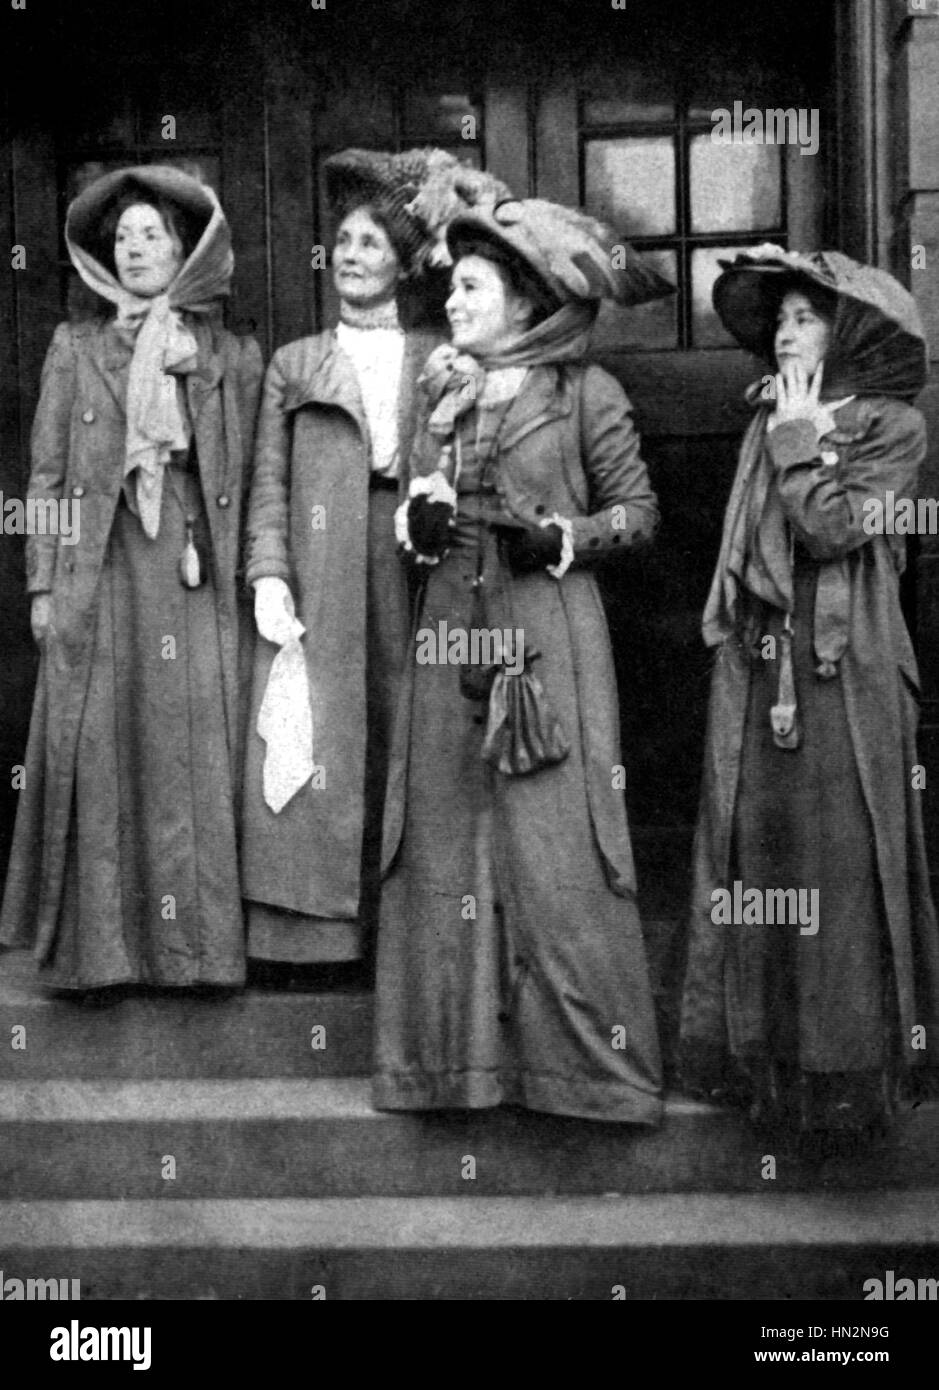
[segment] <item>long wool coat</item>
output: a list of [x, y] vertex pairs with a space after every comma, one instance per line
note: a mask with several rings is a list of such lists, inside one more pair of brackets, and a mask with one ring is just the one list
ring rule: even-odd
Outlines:
[[[821, 461], [813, 427], [807, 423], [789, 424], [768, 437], [785, 510], [798, 536], [816, 561], [848, 560], [850, 589], [849, 641], [838, 667], [851, 743], [875, 844], [875, 856], [890, 944], [903, 1053], [907, 1063], [936, 1062], [936, 1040], [939, 1036], [939, 937], [930, 895], [922, 822], [922, 792], [915, 785], [919, 679], [916, 660], [900, 607], [899, 581], [904, 543], [895, 536], [871, 534], [865, 529], [866, 503], [917, 495], [917, 475], [926, 448], [921, 414], [897, 399], [867, 397], [854, 400], [836, 411], [837, 430], [824, 439], [825, 460]], [[734, 634], [718, 647], [712, 681], [700, 807], [695, 841], [692, 917], [682, 1016], [682, 1039], [686, 1050], [703, 1045], [726, 1051], [725, 928], [711, 921], [714, 889], [730, 887], [732, 842], [750, 678], [750, 659], [740, 640]], [[926, 1025], [927, 1050], [912, 1050], [913, 1026]], [[803, 1056], [804, 1067], [826, 1070], [825, 1057]]]
[[[277, 648], [260, 640], [256, 646], [246, 760], [243, 844], [243, 878], [245, 898], [322, 919], [354, 920], [359, 907], [361, 860], [366, 791], [366, 579], [369, 495], [368, 431], [354, 367], [339, 347], [334, 331], [288, 343], [274, 355], [265, 378], [249, 517], [246, 579], [250, 584], [265, 576], [278, 576], [289, 585], [306, 632], [303, 642], [311, 693], [315, 763], [324, 769], [325, 785], [302, 789], [277, 816], [264, 804], [262, 792], [263, 743], [253, 726]], [[416, 377], [438, 339], [419, 333], [407, 335], [398, 410], [400, 456], [407, 457], [412, 439]], [[405, 588], [404, 568], [396, 566], [387, 581]]]
[[[76, 770], [80, 739], [114, 745], [115, 728], [89, 729], [87, 707], [108, 708], [89, 699], [101, 581], [121, 495], [126, 426], [125, 404], [131, 352], [110, 321], [58, 326], [44, 365], [40, 403], [32, 435], [31, 497], [80, 499], [78, 542], [65, 547], [55, 535], [30, 535], [26, 548], [28, 592], [53, 592], [54, 634], [44, 642], [22, 795], [4, 902], [2, 937], [5, 944], [34, 945], [41, 961], [53, 950], [63, 900], [67, 844], [76, 793]], [[241, 616], [236, 575], [239, 562], [242, 502], [262, 374], [258, 345], [198, 319], [188, 323], [198, 345], [198, 367], [184, 378], [208, 531], [223, 697], [215, 717], [223, 722], [229, 763], [216, 771], [236, 795], [241, 741], [239, 712], [244, 684], [239, 674]], [[176, 521], [168, 480], [164, 490], [164, 514]], [[101, 843], [99, 857], [116, 857], [115, 842]], [[233, 958], [225, 973], [236, 979], [240, 966]], [[188, 739], [188, 730], [176, 730], [175, 738]]]
[[[522, 627], [526, 643], [540, 652], [533, 669], [571, 745], [566, 760], [524, 776], [502, 776], [480, 757], [486, 706], [463, 697], [457, 665], [408, 662], [395, 733], [385, 815], [383, 888], [377, 962], [375, 1103], [382, 1108], [485, 1107], [511, 1101], [554, 1113], [654, 1124], [661, 1114], [661, 1074], [656, 1028], [637, 907], [634, 863], [617, 767], [620, 761], [617, 690], [605, 617], [590, 562], [648, 541], [656, 527], [657, 509], [625, 395], [618, 383], [598, 367], [533, 366], [502, 419], [495, 483], [502, 507], [531, 526], [555, 512], [571, 520], [575, 565], [558, 581], [545, 570], [509, 577], [502, 600], [487, 600], [486, 627]], [[480, 494], [462, 491], [453, 548], [429, 576], [416, 627], [469, 629], [474, 623], [472, 592]], [[440, 443], [425, 433], [411, 466], [425, 474], [437, 467]]]

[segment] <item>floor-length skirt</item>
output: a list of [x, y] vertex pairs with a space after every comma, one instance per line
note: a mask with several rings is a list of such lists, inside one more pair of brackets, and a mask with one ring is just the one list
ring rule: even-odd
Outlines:
[[[785, 925], [737, 925], [729, 927], [725, 980], [730, 1051], [749, 1074], [757, 1111], [799, 1130], [864, 1127], [886, 1110], [894, 1010], [889, 941], [876, 863], [874, 832], [859, 779], [840, 679], [817, 676], [811, 623], [801, 617], [814, 611], [817, 564], [800, 555], [795, 568], [794, 670], [801, 729], [801, 746], [793, 751], [775, 746], [769, 712], [778, 697], [778, 663], [753, 656], [733, 831], [731, 877], [745, 888], [802, 890], [804, 915], [816, 904], [816, 920]], [[779, 642], [781, 614], [769, 612], [762, 631]]]
[[262, 961], [307, 964], [350, 961], [369, 956], [374, 939], [380, 892], [380, 853], [382, 816], [392, 725], [408, 633], [408, 610], [394, 530], [394, 512], [398, 502], [396, 487], [373, 486], [369, 494], [366, 589], [366, 783], [359, 914], [355, 919], [342, 920], [313, 916], [254, 901], [245, 902], [248, 925], [248, 955]]
[[[167, 468], [158, 536], [149, 540], [121, 494], [100, 579], [91, 668], [80, 726], [61, 904], [52, 952], [40, 971], [47, 983], [66, 990], [132, 983], [172, 986], [239, 985], [244, 979], [244, 935], [239, 888], [232, 770], [225, 721], [221, 653], [211, 572], [203, 586], [188, 590], [179, 580], [179, 559], [187, 539], [183, 511], [177, 500], [188, 481], [177, 467]], [[17, 878], [33, 875], [43, 847], [16, 834], [11, 859], [1, 939], [19, 944], [28, 933], [28, 923], [10, 920]], [[33, 716], [38, 729], [46, 723], [41, 675]], [[195, 536], [208, 554], [204, 516], [198, 516]], [[34, 821], [36, 808], [22, 808], [23, 827]], [[41, 763], [26, 788], [42, 786]], [[45, 752], [34, 742], [33, 757], [44, 762]]]
[[[543, 574], [518, 585], [518, 618], [527, 638], [544, 654], [534, 667], [573, 747], [566, 761], [526, 776], [506, 777], [490, 768], [481, 757], [487, 704], [463, 696], [458, 664], [415, 665], [409, 736], [406, 809], [401, 847], [383, 887], [377, 957], [375, 1105], [384, 1109], [481, 1108], [509, 1102], [544, 1111], [596, 1119], [653, 1123], [660, 1119], [661, 1060], [635, 896], [622, 896], [610, 887], [592, 828], [579, 726], [575, 676], [565, 608], [556, 581]], [[466, 549], [456, 549], [431, 571], [417, 627], [435, 630], [440, 621], [468, 630], [472, 627], [471, 566]], [[594, 583], [583, 573], [570, 578], [574, 586]], [[609, 654], [605, 631], [598, 633], [599, 652]], [[610, 767], [619, 761], [611, 740]]]

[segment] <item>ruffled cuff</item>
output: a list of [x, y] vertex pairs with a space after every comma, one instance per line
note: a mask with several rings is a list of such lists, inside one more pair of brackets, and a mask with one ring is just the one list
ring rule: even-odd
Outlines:
[[561, 558], [556, 565], [546, 565], [547, 572], [557, 579], [561, 579], [570, 567], [574, 558], [573, 527], [570, 520], [555, 513], [550, 517], [542, 518], [539, 523], [542, 528], [552, 524], [557, 526], [562, 530], [561, 552]]
[[438, 469], [431, 474], [418, 476], [411, 480], [406, 498], [395, 511], [394, 518], [395, 539], [405, 552], [413, 557], [416, 563], [428, 565], [438, 565], [442, 557], [424, 555], [417, 551], [411, 539], [408, 524], [408, 512], [410, 501], [417, 496], [426, 495], [429, 501], [434, 503], [441, 502], [447, 503], [455, 515], [457, 504], [457, 494], [442, 471]]

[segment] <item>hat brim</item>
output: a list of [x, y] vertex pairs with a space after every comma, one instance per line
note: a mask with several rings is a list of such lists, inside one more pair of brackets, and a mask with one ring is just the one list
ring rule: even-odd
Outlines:
[[718, 261], [724, 269], [712, 288], [712, 302], [722, 324], [743, 348], [769, 363], [775, 361], [774, 344], [778, 311], [785, 293], [801, 286], [807, 291], [817, 288], [838, 299], [863, 307], [865, 313], [904, 334], [914, 344], [923, 340], [917, 324], [907, 323], [886, 305], [883, 290], [877, 299], [868, 284], [864, 293], [861, 286], [846, 285], [819, 271], [803, 257], [789, 252], [786, 260], [750, 260], [744, 252], [733, 261]]
[[[807, 287], [823, 284], [822, 280], [780, 265], [739, 265], [729, 262], [720, 262], [727, 267], [715, 282], [712, 292], [713, 306], [723, 326], [744, 349], [770, 364], [774, 359], [774, 343], [779, 307], [786, 293], [801, 282]], [[823, 287], [834, 293], [830, 285]]]
[[[546, 255], [543, 237], [538, 243], [526, 244], [522, 234], [524, 213], [513, 216], [513, 204], [524, 207], [520, 200], [507, 200], [491, 209], [462, 213], [453, 218], [447, 229], [447, 243], [451, 256], [456, 260], [460, 241], [487, 239], [515, 257], [561, 303], [573, 301], [594, 302], [609, 299], [624, 306], [633, 306], [675, 293], [675, 287], [647, 264], [627, 242], [617, 238], [611, 230], [584, 214], [568, 209], [556, 209], [569, 217], [581, 244], [568, 252], [566, 266], [563, 257]], [[567, 272], [568, 280], [550, 269], [553, 261]], [[527, 207], [537, 207], [540, 200], [528, 200]], [[619, 264], [614, 266], [613, 251], [618, 252]]]
[[205, 229], [220, 205], [213, 190], [192, 176], [171, 166], [150, 165], [124, 168], [105, 175], [93, 182], [74, 199], [68, 211], [66, 230], [68, 238], [79, 245], [87, 245], [94, 237], [107, 210], [128, 186], [136, 184], [180, 207]]

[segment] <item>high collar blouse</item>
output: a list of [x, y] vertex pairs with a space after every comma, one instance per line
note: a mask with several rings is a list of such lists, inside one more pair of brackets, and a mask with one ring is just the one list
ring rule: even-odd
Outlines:
[[352, 363], [357, 377], [369, 434], [371, 471], [392, 478], [397, 476], [399, 465], [398, 404], [405, 345], [405, 336], [402, 329], [393, 327], [356, 327], [340, 321], [335, 331], [339, 346]]

